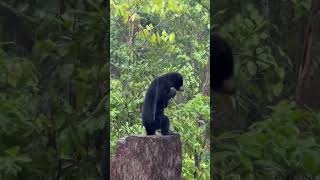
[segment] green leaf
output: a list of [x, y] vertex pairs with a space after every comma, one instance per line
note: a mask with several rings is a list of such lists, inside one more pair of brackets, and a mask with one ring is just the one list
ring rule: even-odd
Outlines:
[[154, 46], [156, 44], [157, 40], [157, 35], [155, 34], [153, 34], [150, 39], [151, 42]]
[[174, 33], [170, 33], [169, 38], [169, 42], [172, 43], [174, 42], [175, 38], [175, 34]]
[[21, 77], [23, 73], [23, 70], [20, 64], [16, 63], [12, 63], [7, 66], [8, 72], [8, 78], [7, 80], [9, 85], [14, 86], [12, 87], [16, 87], [18, 82]]
[[167, 36], [167, 33], [164, 29], [162, 32], [162, 36], [165, 37]]
[[14, 146], [10, 148], [5, 151], [8, 155], [12, 156], [16, 156], [18, 153], [20, 149], [20, 147], [18, 146]]
[[174, 11], [172, 12], [176, 12], [177, 11], [177, 7], [175, 3], [177, 3], [173, 1], [175, 0], [168, 0], [168, 9]]
[[163, 0], [155, 0], [155, 4], [156, 12], [160, 13], [160, 11], [162, 8]]
[[251, 61], [250, 60], [247, 64], [247, 69], [250, 75], [252, 76], [256, 75], [257, 69], [257, 67], [255, 63]]
[[306, 151], [308, 152], [303, 153], [303, 165], [306, 170], [312, 174], [318, 174], [319, 172], [319, 164], [320, 166], [319, 162], [316, 161], [319, 160], [319, 154], [317, 154], [311, 151]]
[[161, 41], [161, 37], [157, 32], [156, 38], [158, 43], [162, 42]]
[[273, 86], [273, 93], [275, 96], [279, 96], [282, 91], [283, 87], [283, 83], [279, 83]]
[[253, 170], [253, 166], [250, 159], [243, 155], [240, 155], [239, 159], [242, 165], [244, 165], [245, 168], [251, 171]]

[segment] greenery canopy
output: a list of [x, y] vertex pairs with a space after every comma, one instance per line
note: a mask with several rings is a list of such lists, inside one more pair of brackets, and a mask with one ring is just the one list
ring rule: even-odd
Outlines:
[[[317, 87], [317, 83], [305, 85], [313, 88], [309, 97], [313, 106], [297, 106], [296, 97], [299, 93], [296, 89], [302, 65], [311, 64], [311, 69], [308, 73], [314, 72], [311, 82], [319, 82], [319, 49], [320, 35], [318, 29], [317, 13], [320, 7], [316, 0], [258, 1], [248, 0], [244, 1], [236, 0], [213, 1], [201, 0], [111, 0], [108, 9], [100, 0], [61, 0], [57, 1], [23, 0], [0, 1], [0, 179], [9, 180], [22, 179], [100, 179], [102, 174], [101, 163], [106, 134], [110, 134], [110, 155], [114, 155], [117, 140], [128, 135], [145, 133], [141, 121], [141, 109], [145, 93], [153, 78], [168, 72], [177, 71], [184, 76], [185, 91], [177, 95], [165, 110], [172, 123], [172, 129], [180, 133], [183, 147], [183, 179], [209, 179], [210, 175], [217, 179], [294, 179], [320, 179], [320, 119]], [[210, 33], [212, 29], [224, 36], [234, 50], [237, 93], [231, 97], [210, 98], [204, 91], [208, 66]], [[231, 123], [237, 129], [225, 128], [220, 134], [209, 128], [212, 122]], [[222, 105], [227, 114], [218, 116]], [[312, 62], [305, 63], [303, 58], [310, 58]], [[110, 132], [106, 132], [106, 126], [110, 127]]]

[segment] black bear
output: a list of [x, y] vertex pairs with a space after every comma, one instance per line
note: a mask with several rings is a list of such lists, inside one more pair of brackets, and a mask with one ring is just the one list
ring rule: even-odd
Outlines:
[[143, 106], [142, 113], [142, 118], [143, 124], [146, 130], [147, 135], [154, 135], [157, 129], [161, 129], [161, 134], [166, 135], [175, 134], [169, 131], [170, 123], [168, 117], [164, 115], [164, 110], [168, 105], [169, 100], [176, 95], [176, 90], [181, 91], [183, 90], [183, 79], [182, 75], [176, 72], [171, 72], [158, 77], [153, 80], [151, 84], [146, 93]]
[[212, 31], [210, 35], [210, 67], [211, 71], [210, 84], [212, 89], [216, 92], [226, 94], [233, 94], [235, 91], [235, 84], [233, 79], [234, 65], [232, 49], [224, 39], [216, 34], [216, 33]]

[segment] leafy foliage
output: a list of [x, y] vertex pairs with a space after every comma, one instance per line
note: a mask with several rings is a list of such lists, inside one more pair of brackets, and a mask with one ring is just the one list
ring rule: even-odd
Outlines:
[[[200, 94], [205, 75], [204, 71], [208, 61], [209, 37], [209, 28], [208, 1], [164, 1], [160, 0], [142, 1], [133, 1], [113, 0], [111, 3], [111, 79], [111, 101], [111, 150], [113, 155], [116, 142], [119, 138], [133, 134], [144, 134], [145, 132], [141, 122], [141, 109], [145, 92], [153, 79], [157, 76], [167, 72], [176, 71], [180, 72], [184, 77], [185, 92], [178, 94], [168, 108], [166, 113], [171, 120], [173, 129], [181, 134], [182, 138], [184, 151], [183, 174], [184, 178], [209, 178], [209, 158], [208, 139], [204, 138], [208, 129], [209, 119], [209, 100]], [[194, 155], [202, 158], [199, 162], [199, 167], [195, 165]], [[198, 122], [202, 122], [200, 126]]]
[[[266, 120], [255, 123], [250, 127], [250, 131], [244, 133], [240, 135], [232, 134], [225, 134], [215, 139], [214, 158], [215, 174], [219, 179], [224, 178], [229, 178], [237, 176], [254, 179], [286, 179], [292, 177], [305, 177], [309, 178], [318, 176], [320, 172], [319, 166], [320, 161], [319, 157], [320, 149], [320, 137], [318, 133], [320, 118], [320, 114], [296, 109], [293, 105], [286, 102], [282, 102], [275, 106], [271, 107], [273, 112]], [[223, 143], [227, 140], [233, 143]]]
[[[238, 93], [233, 99], [235, 111], [237, 112], [239, 121], [244, 121], [251, 126], [239, 133], [230, 131], [215, 137], [211, 143], [212, 147], [212, 167], [214, 179], [316, 179], [320, 179], [319, 162], [319, 155], [320, 151], [318, 130], [320, 121], [318, 112], [303, 110], [291, 101], [293, 94], [290, 87], [296, 83], [287, 81], [294, 81], [296, 77], [291, 77], [297, 65], [282, 47], [274, 42], [278, 41], [274, 34], [280, 35], [281, 30], [273, 24], [271, 18], [263, 16], [255, 4], [248, 2], [241, 4], [241, 11], [230, 12], [224, 9], [216, 13], [216, 19], [227, 19], [221, 27], [216, 24], [220, 32], [226, 37], [233, 47], [236, 60], [236, 73]], [[305, 17], [310, 10], [310, 0], [298, 1], [292, 0], [287, 3], [288, 8], [293, 10], [294, 20]], [[292, 18], [287, 16], [287, 20]]]
[[104, 41], [106, 34], [106, 16], [99, 1], [86, 1], [82, 2], [66, 1], [62, 5], [57, 1], [26, 1], [10, 1], [3, 7], [12, 7], [12, 14], [17, 13], [22, 20], [17, 21], [7, 18], [11, 21], [18, 23], [26, 21], [33, 27], [32, 34], [25, 33], [33, 39], [31, 46], [32, 51], [22, 54], [18, 52], [20, 39], [13, 39], [18, 43], [14, 45], [4, 43], [0, 50], [0, 85], [1, 89], [0, 100], [0, 179], [91, 179], [99, 177], [102, 151], [102, 144], [105, 131], [106, 113], [104, 107], [106, 97], [105, 88], [107, 67], [105, 57]]
[[[169, 117], [171, 117], [173, 124], [175, 130], [180, 133], [182, 139], [183, 145], [184, 154], [183, 165], [183, 177], [187, 179], [191, 179], [195, 176], [201, 179], [209, 179], [210, 175], [209, 164], [210, 155], [209, 150], [209, 131], [208, 133], [210, 122], [209, 123], [210, 115], [209, 98], [200, 94], [196, 94], [194, 98], [189, 101], [185, 104], [180, 104], [172, 107], [167, 113]], [[194, 154], [198, 154], [201, 159], [198, 166], [194, 167], [197, 160], [194, 160]], [[193, 169], [196, 168], [196, 170]]]
[[[237, 103], [242, 106], [241, 109], [243, 115], [248, 114], [248, 115], [257, 110], [262, 113], [264, 113], [264, 107], [275, 99], [280, 96], [284, 89], [284, 83], [286, 76], [285, 68], [292, 69], [292, 63], [289, 57], [284, 53], [282, 49], [274, 44], [270, 45], [271, 37], [267, 35], [270, 29], [274, 28], [267, 19], [264, 19], [253, 5], [248, 4], [242, 14], [237, 14], [230, 22], [221, 28], [221, 30], [233, 45], [235, 53], [236, 63], [236, 77], [239, 81], [237, 87], [241, 93], [237, 99]], [[250, 101], [254, 98], [255, 102]], [[247, 109], [253, 109], [251, 111]]]

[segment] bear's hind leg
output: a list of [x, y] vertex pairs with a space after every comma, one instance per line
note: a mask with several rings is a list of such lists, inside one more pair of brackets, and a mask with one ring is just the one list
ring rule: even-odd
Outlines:
[[160, 125], [157, 119], [153, 120], [150, 120], [150, 122], [145, 122], [144, 124], [147, 136], [148, 135], [155, 135], [156, 130], [160, 128]]
[[153, 125], [149, 126], [151, 125], [147, 126], [149, 125], [145, 126], [146, 134], [149, 135], [155, 135], [155, 133], [156, 129], [153, 127], [151, 126]]
[[174, 133], [169, 130], [170, 126], [170, 122], [168, 117], [164, 115], [162, 115], [159, 117], [161, 122], [160, 121], [161, 127], [161, 134], [164, 135], [173, 135], [178, 133]]

